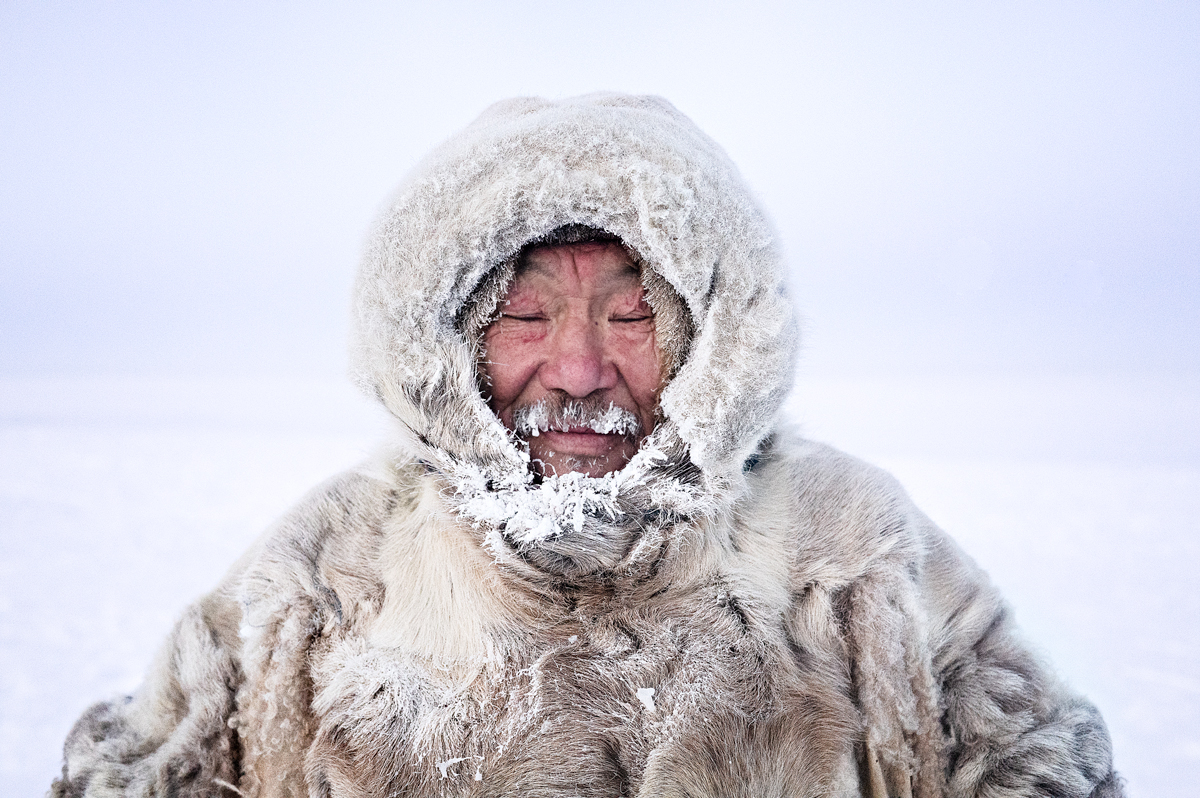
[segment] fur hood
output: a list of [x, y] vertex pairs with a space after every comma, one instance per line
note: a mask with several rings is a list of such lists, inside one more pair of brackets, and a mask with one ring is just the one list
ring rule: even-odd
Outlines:
[[[674, 108], [660, 98], [599, 94], [557, 102], [526, 98], [498, 103], [424, 160], [404, 183], [377, 226], [358, 276], [355, 304], [354, 377], [398, 419], [409, 452], [448, 479], [450, 503], [477, 528], [498, 557], [518, 552], [521, 560], [572, 577], [636, 569], [671, 525], [726, 510], [745, 489], [743, 467], [761, 445], [792, 382], [798, 331], [771, 228], [724, 151]], [[618, 236], [642, 266], [645, 282], [660, 276], [681, 298], [692, 332], [677, 371], [661, 395], [662, 420], [626, 468], [601, 479], [572, 475], [533, 482], [527, 455], [483, 400], [477, 375], [478, 342], [465, 335], [463, 319], [481, 289], [500, 295], [520, 248], [568, 224], [597, 228]], [[660, 330], [659, 340], [679, 338], [680, 330]]]

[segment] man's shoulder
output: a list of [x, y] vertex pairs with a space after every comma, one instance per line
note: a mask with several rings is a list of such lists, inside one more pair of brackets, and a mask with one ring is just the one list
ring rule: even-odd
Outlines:
[[933, 528], [893, 476], [886, 471], [828, 445], [812, 441], [786, 429], [773, 434], [761, 460], [748, 475], [749, 489], [742, 514], [747, 524], [783, 530], [787, 546], [799, 560], [839, 564], [839, 570], [858, 575], [882, 562], [908, 561], [920, 555]]
[[410, 462], [389, 462], [381, 458], [374, 458], [332, 477], [310, 490], [298, 503], [267, 530], [243, 560], [242, 589], [254, 591], [253, 584], [272, 593], [309, 593], [323, 583], [322, 571], [351, 569], [365, 564], [376, 550], [390, 520], [411, 510], [418, 502], [419, 482], [418, 466]]
[[898, 508], [912, 506], [909, 498], [897, 480], [885, 470], [827, 444], [807, 439], [784, 427], [773, 434], [760, 463], [751, 470], [760, 476], [759, 480], [751, 482], [751, 491], [760, 495], [774, 492], [798, 505], [824, 506], [845, 503], [858, 506], [881, 505]]

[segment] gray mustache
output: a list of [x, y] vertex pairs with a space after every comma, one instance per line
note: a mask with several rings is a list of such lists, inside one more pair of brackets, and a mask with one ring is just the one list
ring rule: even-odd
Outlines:
[[514, 411], [513, 421], [515, 430], [520, 436], [535, 437], [545, 431], [566, 431], [572, 427], [585, 427], [599, 434], [615, 434], [633, 438], [641, 432], [641, 422], [635, 414], [610, 402], [605, 405], [601, 400], [565, 400], [555, 397], [549, 397], [533, 403], [521, 406]]

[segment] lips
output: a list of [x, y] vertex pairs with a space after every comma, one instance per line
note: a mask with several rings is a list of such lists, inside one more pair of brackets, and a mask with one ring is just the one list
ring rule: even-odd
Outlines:
[[599, 456], [608, 453], [623, 437], [615, 434], [599, 434], [584, 426], [572, 426], [565, 431], [559, 430], [549, 430], [542, 432], [540, 437], [544, 439], [543, 445], [561, 454], [589, 456]]

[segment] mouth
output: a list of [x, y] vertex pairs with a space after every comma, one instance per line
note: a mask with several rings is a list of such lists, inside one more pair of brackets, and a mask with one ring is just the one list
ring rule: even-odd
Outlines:
[[571, 456], [594, 457], [606, 455], [622, 442], [626, 436], [610, 433], [598, 433], [587, 427], [581, 426], [572, 426], [565, 429], [551, 429], [540, 432], [539, 448], [544, 449], [552, 455], [556, 453]]
[[514, 414], [513, 427], [518, 433], [527, 439], [554, 433], [565, 435], [592, 435], [607, 439], [636, 437], [642, 427], [638, 417], [631, 411], [609, 402], [606, 407], [598, 402], [572, 401], [549, 401], [544, 399], [537, 402], [517, 408]]

